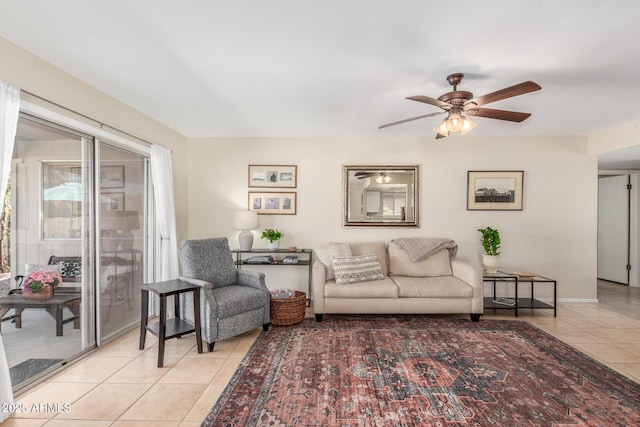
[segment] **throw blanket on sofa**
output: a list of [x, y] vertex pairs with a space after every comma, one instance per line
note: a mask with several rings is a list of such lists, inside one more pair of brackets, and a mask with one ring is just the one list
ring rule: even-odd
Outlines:
[[453, 240], [440, 238], [399, 238], [391, 241], [398, 245], [406, 251], [413, 262], [417, 262], [427, 258], [428, 257], [445, 248], [449, 250], [449, 255], [452, 260], [457, 254], [458, 245]]

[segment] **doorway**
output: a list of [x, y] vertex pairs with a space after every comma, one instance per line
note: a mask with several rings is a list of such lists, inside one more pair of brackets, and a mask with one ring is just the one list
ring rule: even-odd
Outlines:
[[640, 287], [640, 172], [630, 171], [601, 171], [598, 180], [598, 278], [632, 287]]

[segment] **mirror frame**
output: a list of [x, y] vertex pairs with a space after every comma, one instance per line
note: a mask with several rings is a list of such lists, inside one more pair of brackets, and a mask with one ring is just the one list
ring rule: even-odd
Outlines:
[[[342, 197], [342, 217], [343, 227], [383, 227], [406, 228], [408, 227], [419, 228], [420, 208], [420, 165], [412, 164], [414, 165], [343, 165], [342, 188], [343, 192]], [[397, 172], [409, 172], [413, 174], [413, 195], [414, 219], [402, 222], [396, 221], [350, 221], [348, 217], [350, 193], [349, 173], [354, 173], [356, 172], [374, 172], [379, 173], [386, 172], [390, 173]]]

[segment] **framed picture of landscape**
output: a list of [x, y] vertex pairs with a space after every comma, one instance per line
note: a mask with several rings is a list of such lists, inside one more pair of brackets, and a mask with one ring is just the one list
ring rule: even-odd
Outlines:
[[468, 171], [467, 202], [467, 210], [523, 210], [523, 185], [524, 171]]

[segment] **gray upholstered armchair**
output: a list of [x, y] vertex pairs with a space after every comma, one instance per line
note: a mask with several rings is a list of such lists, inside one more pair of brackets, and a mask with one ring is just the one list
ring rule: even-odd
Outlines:
[[[183, 280], [202, 286], [201, 299], [201, 323], [202, 337], [208, 344], [208, 350], [212, 351], [216, 341], [224, 340], [262, 326], [264, 330], [268, 330], [270, 319], [270, 293], [265, 284], [264, 274], [256, 272], [236, 270], [227, 238], [212, 238], [197, 240], [186, 240], [181, 244], [179, 253]], [[193, 323], [193, 295], [180, 295], [180, 309], [184, 319]]]

